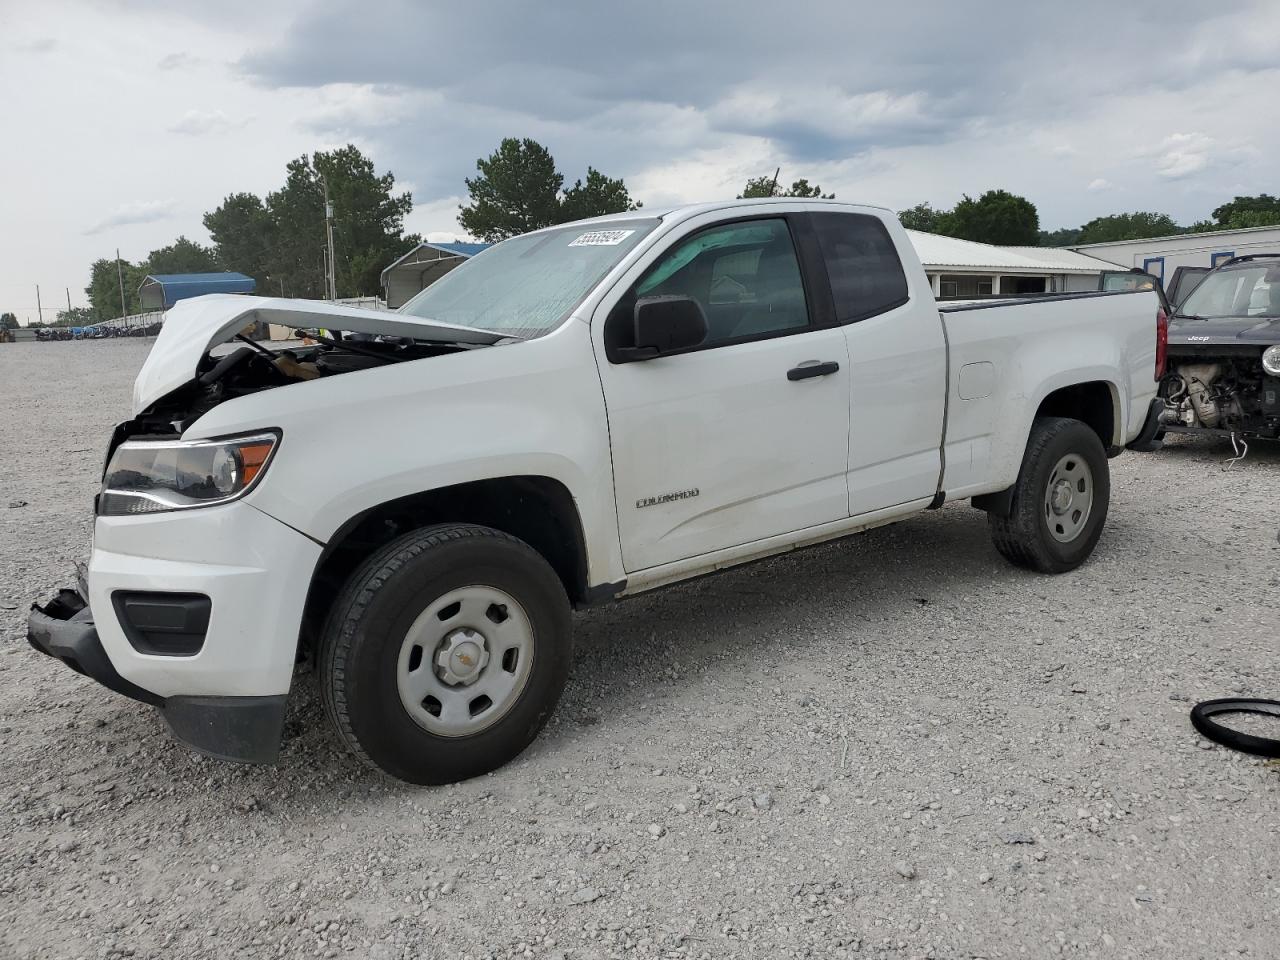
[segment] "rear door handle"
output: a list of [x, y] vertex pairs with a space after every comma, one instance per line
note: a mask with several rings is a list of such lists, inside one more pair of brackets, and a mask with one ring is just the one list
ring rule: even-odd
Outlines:
[[835, 373], [839, 370], [839, 362], [831, 361], [824, 362], [816, 361], [807, 361], [787, 371], [787, 380], [796, 381], [825, 376]]

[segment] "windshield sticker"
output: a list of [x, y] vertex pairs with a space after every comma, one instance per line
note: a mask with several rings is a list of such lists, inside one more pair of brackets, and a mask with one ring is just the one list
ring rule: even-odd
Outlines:
[[569, 243], [570, 247], [585, 246], [612, 246], [621, 244], [624, 240], [635, 232], [634, 230], [604, 230], [584, 233]]

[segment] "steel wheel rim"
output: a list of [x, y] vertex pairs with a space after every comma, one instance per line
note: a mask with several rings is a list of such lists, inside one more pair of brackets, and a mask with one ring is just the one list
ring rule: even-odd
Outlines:
[[417, 725], [433, 734], [445, 737], [464, 737], [484, 731], [500, 721], [519, 699], [527, 685], [534, 660], [534, 636], [531, 622], [522, 605], [506, 592], [492, 586], [472, 585], [448, 591], [428, 605], [411, 625], [404, 638], [397, 662], [397, 686], [402, 706]]
[[1051, 471], [1045, 488], [1043, 508], [1045, 521], [1050, 535], [1058, 542], [1069, 543], [1077, 539], [1086, 527], [1092, 511], [1095, 487], [1091, 469], [1081, 454], [1069, 453], [1061, 458]]

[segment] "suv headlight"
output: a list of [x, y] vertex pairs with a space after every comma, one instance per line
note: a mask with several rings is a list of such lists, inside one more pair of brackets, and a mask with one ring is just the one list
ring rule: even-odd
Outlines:
[[1280, 377], [1280, 344], [1269, 347], [1265, 350], [1262, 357], [1262, 363], [1264, 370], [1268, 375], [1273, 376]]
[[263, 432], [248, 436], [213, 440], [179, 441], [128, 441], [117, 446], [106, 469], [98, 502], [98, 514], [104, 516], [138, 515], [216, 505], [240, 498], [257, 483], [267, 468], [280, 437], [277, 432]]

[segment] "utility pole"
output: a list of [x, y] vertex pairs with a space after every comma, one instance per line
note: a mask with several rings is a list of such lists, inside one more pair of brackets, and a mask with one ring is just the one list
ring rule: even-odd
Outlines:
[[121, 316], [122, 320], [128, 314], [123, 283], [122, 267], [118, 247], [117, 249], [117, 260], [118, 280], [122, 311]]
[[778, 181], [780, 173], [780, 165], [775, 171], [775, 175], [773, 179], [770, 194], [771, 197], [777, 195]]
[[328, 192], [327, 180], [322, 177], [322, 184], [324, 188], [325, 206], [325, 219], [327, 250], [327, 273], [328, 299], [332, 301], [336, 300], [336, 271], [334, 253], [333, 220], [334, 208]]
[[43, 327], [43, 321], [40, 291], [38, 283], [36, 286], [36, 292], [38, 316], [39, 320], [38, 321], [40, 326]]
[[69, 293], [69, 288], [70, 287], [66, 288], [67, 308], [68, 312], [70, 312], [72, 308]]

